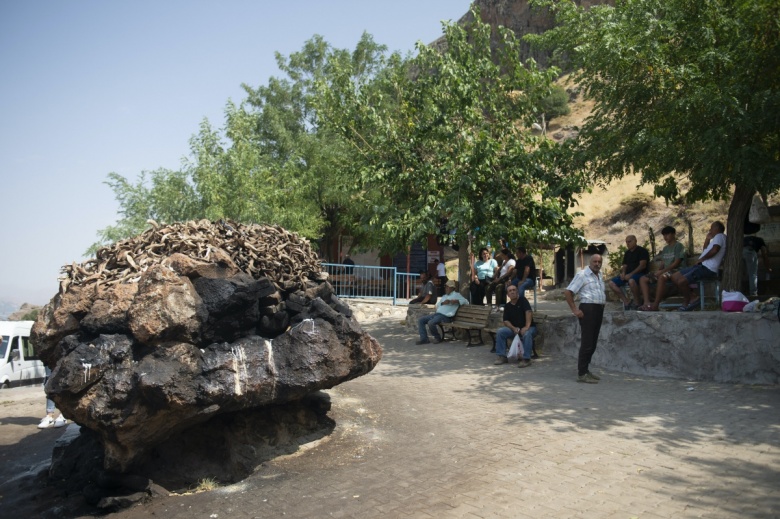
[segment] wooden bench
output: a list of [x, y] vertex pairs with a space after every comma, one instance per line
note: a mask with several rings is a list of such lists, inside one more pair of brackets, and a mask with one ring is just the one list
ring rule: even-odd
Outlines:
[[451, 334], [451, 340], [455, 340], [455, 329], [460, 329], [465, 330], [468, 334], [468, 346], [484, 345], [481, 332], [487, 326], [490, 313], [490, 308], [486, 306], [468, 304], [460, 306], [452, 321], [448, 323], [439, 323], [438, 325], [441, 331], [442, 340], [447, 340], [446, 336], [447, 332]]

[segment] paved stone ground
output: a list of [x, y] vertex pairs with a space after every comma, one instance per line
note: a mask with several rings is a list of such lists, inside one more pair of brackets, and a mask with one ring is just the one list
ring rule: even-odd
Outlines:
[[599, 385], [576, 384], [576, 360], [563, 356], [548, 356], [521, 370], [514, 365], [493, 366], [489, 347], [467, 348], [463, 342], [418, 346], [395, 314], [363, 323], [385, 348], [385, 356], [373, 373], [330, 390], [337, 427], [331, 436], [294, 454], [266, 463], [245, 481], [210, 492], [166, 498], [113, 515], [118, 518], [244, 518], [265, 517], [532, 518], [767, 518], [780, 516], [780, 387], [698, 383], [604, 372]]

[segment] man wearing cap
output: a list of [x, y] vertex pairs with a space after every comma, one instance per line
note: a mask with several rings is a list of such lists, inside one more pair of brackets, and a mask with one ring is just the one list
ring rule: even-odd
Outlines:
[[[437, 327], [438, 323], [448, 323], [452, 321], [460, 305], [470, 304], [459, 292], [455, 291], [456, 283], [454, 280], [448, 280], [445, 285], [445, 293], [436, 304], [436, 311], [432, 314], [420, 317], [418, 321], [418, 328], [420, 340], [415, 343], [418, 345], [426, 344], [430, 342], [437, 343], [441, 342]], [[429, 331], [433, 339], [429, 340], [427, 331]]]

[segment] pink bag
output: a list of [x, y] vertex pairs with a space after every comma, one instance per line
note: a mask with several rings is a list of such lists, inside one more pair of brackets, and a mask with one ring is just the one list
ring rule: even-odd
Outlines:
[[743, 308], [748, 304], [749, 300], [740, 291], [732, 292], [723, 290], [722, 295], [722, 310], [726, 312], [742, 312]]

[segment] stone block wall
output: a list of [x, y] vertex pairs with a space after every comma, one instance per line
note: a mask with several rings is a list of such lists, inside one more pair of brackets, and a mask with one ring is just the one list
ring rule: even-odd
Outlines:
[[[606, 312], [600, 334], [598, 346], [592, 364], [601, 368], [635, 374], [707, 381], [755, 384], [780, 384], [780, 324], [776, 317], [772, 319], [748, 313], [700, 312], [685, 313], [663, 312]], [[577, 358], [581, 331], [577, 318], [572, 315], [548, 318], [544, 325], [547, 352], [558, 352]]]
[[[706, 381], [754, 384], [780, 384], [780, 323], [777, 319], [750, 313], [700, 312], [683, 313], [667, 312], [609, 312], [605, 313], [593, 365], [599, 368], [634, 374]], [[558, 353], [577, 358], [581, 331], [578, 321], [573, 315], [546, 315], [537, 313], [535, 317], [539, 331], [536, 346], [548, 354]], [[411, 336], [416, 338], [418, 317], [433, 312], [433, 306], [412, 306], [407, 309], [406, 326]], [[501, 313], [492, 313], [489, 327], [500, 327]], [[483, 331], [483, 338], [488, 345], [492, 338]]]

